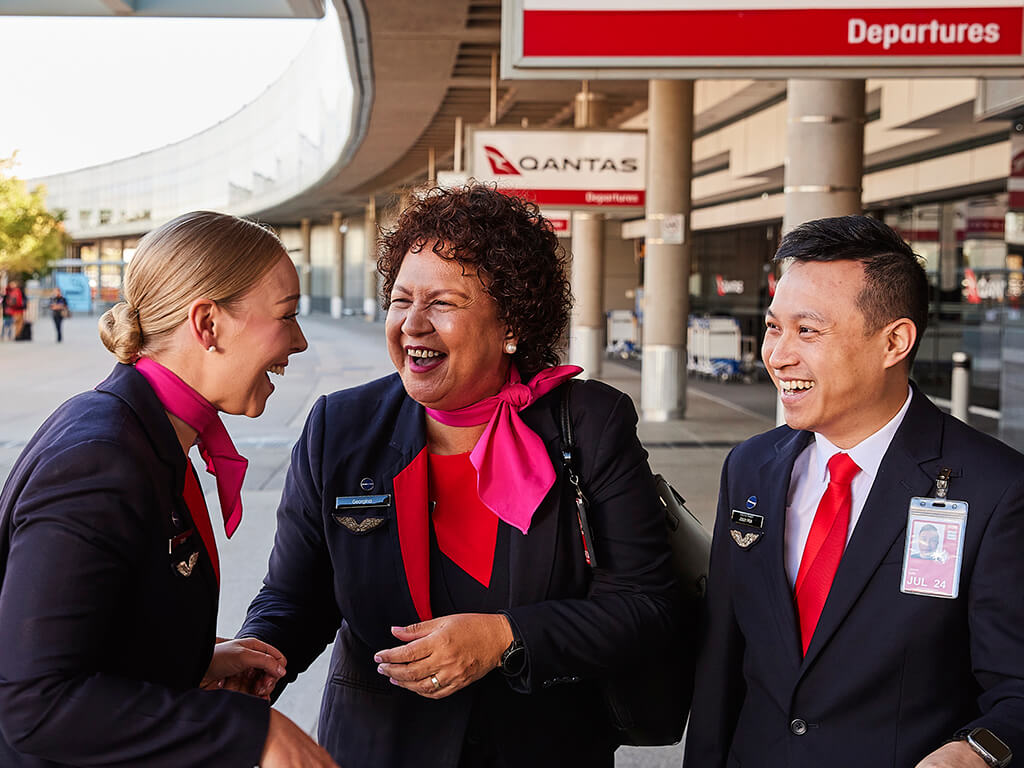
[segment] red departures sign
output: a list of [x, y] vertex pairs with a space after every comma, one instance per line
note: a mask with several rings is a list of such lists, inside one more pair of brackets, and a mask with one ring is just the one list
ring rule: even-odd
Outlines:
[[1024, 72], [1024, 0], [985, 0], [972, 4], [935, 0], [927, 5], [919, 0], [890, 3], [874, 0], [766, 2], [762, 0], [707, 2], [676, 0], [506, 0], [506, 41], [510, 46], [512, 76], [525, 77], [538, 70], [582, 69], [627, 71], [745, 69], [860, 68], [864, 71], [950, 69], [978, 66]]

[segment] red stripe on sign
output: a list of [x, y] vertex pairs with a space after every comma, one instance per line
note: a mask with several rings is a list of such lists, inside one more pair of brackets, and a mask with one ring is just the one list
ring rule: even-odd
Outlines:
[[647, 59], [658, 57], [784, 57], [819, 56], [868, 57], [923, 56], [1020, 56], [1023, 50], [1024, 7], [981, 7], [971, 8], [824, 9], [687, 11], [523, 11], [523, 55], [527, 57], [625, 57]]
[[499, 186], [498, 191], [543, 205], [554, 206], [590, 206], [613, 207], [642, 207], [645, 203], [645, 192], [632, 190], [583, 190], [561, 189], [514, 189]]

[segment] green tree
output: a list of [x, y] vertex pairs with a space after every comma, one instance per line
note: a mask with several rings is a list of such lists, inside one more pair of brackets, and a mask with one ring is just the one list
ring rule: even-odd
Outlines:
[[14, 157], [0, 159], [0, 273], [15, 274], [37, 274], [46, 270], [50, 262], [62, 257], [67, 237], [62, 222], [63, 214], [55, 215], [46, 210], [45, 200], [46, 190], [42, 185], [28, 191], [24, 182], [13, 175], [12, 170]]

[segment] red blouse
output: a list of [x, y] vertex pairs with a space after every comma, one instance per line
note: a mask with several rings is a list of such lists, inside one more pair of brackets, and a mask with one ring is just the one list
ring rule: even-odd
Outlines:
[[219, 559], [213, 530], [204, 496], [191, 461], [187, 461], [185, 482], [183, 496], [195, 526], [203, 542], [211, 561], [218, 585], [220, 584], [219, 571]]
[[470, 461], [470, 452], [452, 455], [428, 454], [428, 493], [432, 506], [432, 518], [439, 550], [486, 589], [490, 586], [496, 546], [499, 520], [497, 516], [483, 504], [478, 495], [476, 471]]

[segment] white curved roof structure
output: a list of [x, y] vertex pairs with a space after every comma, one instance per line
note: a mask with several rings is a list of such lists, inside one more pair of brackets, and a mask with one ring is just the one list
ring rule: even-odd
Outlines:
[[[203, 132], [173, 144], [121, 160], [31, 180], [47, 186], [49, 207], [66, 211], [66, 227], [75, 240], [138, 235], [187, 210], [211, 208], [281, 224], [330, 219], [331, 212], [362, 210], [370, 195], [390, 193], [399, 186], [425, 180], [429, 149], [435, 150], [438, 167], [450, 167], [457, 116], [468, 126], [485, 123], [491, 107], [492, 68], [499, 49], [501, 0], [331, 0], [325, 18], [287, 71], [255, 101]], [[504, 123], [551, 127], [571, 124], [573, 99], [580, 85], [573, 81], [500, 81], [496, 94], [496, 119]], [[645, 81], [601, 82], [612, 125], [642, 110], [646, 101]], [[166, 0], [41, 0], [45, 6], [71, 6], [134, 7], [124, 14], [137, 15]], [[321, 0], [260, 0], [255, 5], [313, 7]], [[0, 15], [10, 11], [25, 0], [0, 0]]]

